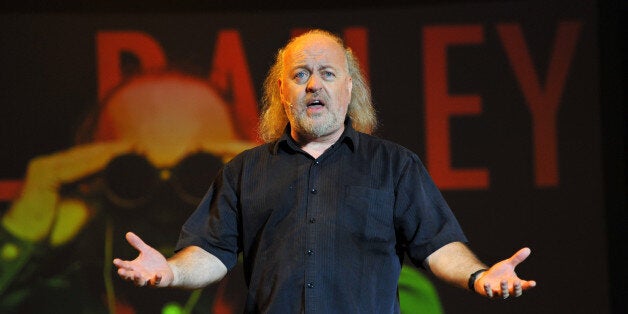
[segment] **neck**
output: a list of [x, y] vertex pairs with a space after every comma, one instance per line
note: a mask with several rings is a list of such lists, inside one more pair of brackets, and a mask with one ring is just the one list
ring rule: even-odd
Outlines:
[[344, 126], [330, 134], [318, 137], [314, 137], [310, 135], [301, 134], [296, 132], [292, 129], [291, 135], [292, 137], [302, 149], [313, 157], [317, 158], [321, 155], [339, 139], [342, 134], [344, 130]]

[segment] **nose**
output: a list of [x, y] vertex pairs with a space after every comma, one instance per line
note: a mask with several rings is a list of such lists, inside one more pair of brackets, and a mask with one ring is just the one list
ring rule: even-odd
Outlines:
[[312, 93], [316, 93], [317, 92], [322, 88], [321, 83], [321, 81], [317, 74], [314, 74], [309, 77], [306, 88], [306, 92]]

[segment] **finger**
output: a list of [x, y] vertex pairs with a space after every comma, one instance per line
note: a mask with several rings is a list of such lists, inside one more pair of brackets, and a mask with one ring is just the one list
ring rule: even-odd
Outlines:
[[121, 268], [130, 268], [130, 262], [128, 261], [122, 260], [118, 258], [117, 258], [113, 260], [113, 264], [118, 267]]
[[159, 287], [159, 285], [161, 282], [163, 278], [164, 277], [160, 274], [156, 274], [151, 277], [153, 278], [148, 281], [148, 285], [152, 286], [153, 287]]
[[133, 280], [136, 286], [141, 287], [145, 287], [149, 285], [149, 279], [144, 279], [144, 277], [140, 274], [135, 274], [134, 279], [135, 280]]
[[160, 275], [155, 275], [154, 285], [156, 286], [161, 282], [162, 276]]
[[517, 281], [514, 285], [514, 293], [515, 297], [519, 297], [521, 296], [523, 291], [522, 288], [521, 282]]
[[153, 277], [148, 279], [146, 282], [146, 286], [156, 286], [157, 284], [157, 276], [153, 276]]
[[117, 272], [119, 276], [125, 280], [130, 281], [133, 279], [132, 274], [132, 273], [122, 268], [119, 268]]
[[140, 279], [141, 279], [137, 274], [133, 274], [131, 281], [137, 286], [140, 287], [142, 286], [142, 283]]
[[489, 283], [485, 283], [484, 285], [484, 289], [486, 294], [489, 298], [492, 298], [493, 296], [493, 292]]
[[126, 234], [126, 238], [127, 242], [137, 250], [141, 252], [143, 252], [148, 246], [141, 238], [132, 232], [127, 232]]
[[501, 290], [502, 298], [505, 299], [509, 297], [509, 295], [508, 282], [505, 280], [501, 282]]
[[529, 281], [525, 281], [522, 285], [523, 290], [526, 290], [535, 287], [537, 283], [533, 280]]
[[118, 268], [118, 274], [129, 275], [133, 275], [135, 273], [133, 268], [131, 267], [122, 267]]
[[113, 264], [120, 269], [124, 269], [129, 271], [133, 271], [133, 267], [131, 262], [118, 259], [114, 259]]
[[518, 251], [511, 257], [509, 259], [513, 266], [515, 266], [522, 262], [531, 254], [531, 250], [530, 249], [526, 247], [527, 248], [523, 248]]
[[84, 176], [95, 172], [104, 168], [111, 158], [130, 150], [132, 145], [128, 142], [106, 142], [74, 147], [66, 151], [56, 153], [51, 156], [57, 165], [55, 175], [63, 182], [68, 182], [76, 180]]
[[149, 283], [148, 281], [135, 281], [135, 285], [138, 287], [147, 287]]

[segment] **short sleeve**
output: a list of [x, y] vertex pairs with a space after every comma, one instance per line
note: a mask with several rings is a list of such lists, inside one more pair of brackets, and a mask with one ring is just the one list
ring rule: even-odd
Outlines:
[[457, 220], [423, 165], [418, 157], [413, 154], [406, 163], [396, 189], [395, 214], [395, 222], [398, 241], [416, 266], [423, 267], [423, 261], [432, 253], [448, 243], [455, 242], [468, 242]]
[[239, 251], [239, 221], [237, 211], [237, 205], [238, 199], [232, 182], [228, 173], [228, 165], [221, 169], [208, 191], [199, 205], [182, 227], [176, 249], [178, 251], [189, 246], [197, 246], [202, 248], [219, 259], [228, 269], [232, 269], [237, 263], [237, 255]]

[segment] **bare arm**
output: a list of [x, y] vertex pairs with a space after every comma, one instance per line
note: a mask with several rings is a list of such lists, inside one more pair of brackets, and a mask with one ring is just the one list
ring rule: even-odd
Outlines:
[[191, 246], [184, 249], [168, 260], [168, 263], [174, 275], [173, 281], [170, 286], [193, 289], [203, 287], [221, 280], [227, 274], [227, 268], [218, 258], [199, 247], [195, 246]]
[[126, 236], [128, 242], [139, 251], [138, 257], [130, 262], [115, 258], [113, 262], [118, 269], [119, 276], [126, 280], [134, 282], [137, 286], [176, 287], [190, 289], [201, 288], [220, 280], [227, 274], [227, 267], [216, 257], [199, 247], [193, 246], [187, 247], [168, 259], [156, 250], [143, 242], [137, 235], [129, 232]]
[[452, 284], [466, 289], [468, 284], [470, 275], [475, 272], [482, 269], [488, 269], [484, 272], [479, 274], [473, 286], [473, 290], [479, 294], [489, 297], [498, 297], [506, 298], [512, 295], [517, 297], [521, 295], [523, 291], [532, 288], [537, 285], [535, 281], [529, 281], [520, 279], [514, 271], [516, 266], [527, 258], [530, 253], [530, 249], [524, 248], [515, 253], [512, 257], [501, 261], [489, 268], [484, 264], [478, 260], [468, 247], [462, 243], [458, 242], [453, 242], [442, 247], [433, 253], [426, 259], [425, 264], [436, 276], [443, 280]]
[[458, 287], [467, 289], [468, 279], [471, 274], [478, 270], [488, 268], [485, 264], [478, 260], [466, 245], [460, 242], [452, 242], [442, 247], [438, 250], [429, 255], [425, 262], [425, 266], [438, 278]]

